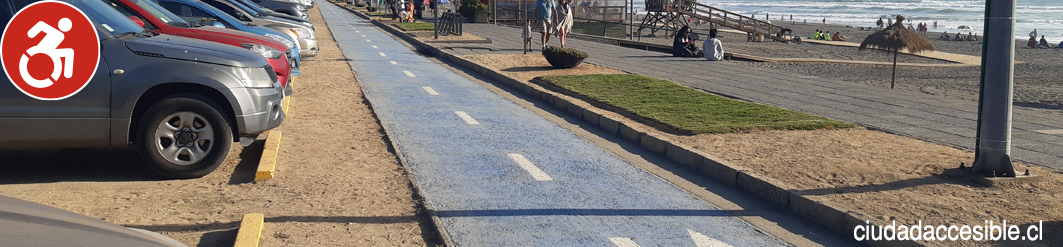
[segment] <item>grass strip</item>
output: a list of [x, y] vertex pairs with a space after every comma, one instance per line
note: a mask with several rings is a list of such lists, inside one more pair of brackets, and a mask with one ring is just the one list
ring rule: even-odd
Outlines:
[[602, 103], [610, 105], [637, 116], [670, 126], [688, 134], [723, 133], [743, 132], [757, 130], [806, 130], [856, 127], [850, 123], [766, 105], [722, 97], [669, 81], [638, 75], [615, 74], [617, 75], [606, 75], [541, 76], [536, 78], [547, 82]]
[[402, 29], [406, 31], [429, 31], [434, 30], [434, 23], [414, 22], [412, 23], [397, 23], [393, 24], [393, 25]]

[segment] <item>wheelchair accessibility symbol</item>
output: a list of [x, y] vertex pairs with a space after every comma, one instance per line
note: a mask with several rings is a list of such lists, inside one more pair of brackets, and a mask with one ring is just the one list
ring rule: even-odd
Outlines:
[[96, 72], [100, 56], [100, 46], [95, 27], [86, 15], [75, 7], [67, 3], [55, 1], [42, 1], [30, 5], [22, 9], [13, 17], [4, 30], [0, 46], [0, 53], [5, 74], [15, 87], [28, 96], [42, 100], [61, 100], [74, 95], [88, 85]]

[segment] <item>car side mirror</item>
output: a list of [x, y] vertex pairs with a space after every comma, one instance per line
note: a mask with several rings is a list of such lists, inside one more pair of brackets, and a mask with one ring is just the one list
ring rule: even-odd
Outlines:
[[225, 28], [227, 27], [223, 24], [219, 22], [215, 21], [211, 23], [211, 26], [221, 28]]
[[146, 25], [144, 20], [140, 18], [137, 16], [128, 16], [129, 19], [138, 25], [138, 26], [143, 27]]

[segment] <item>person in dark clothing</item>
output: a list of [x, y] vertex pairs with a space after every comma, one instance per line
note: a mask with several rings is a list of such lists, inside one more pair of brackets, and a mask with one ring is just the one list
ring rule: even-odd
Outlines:
[[678, 57], [694, 57], [698, 56], [699, 50], [695, 44], [694, 40], [690, 38], [691, 30], [688, 26], [683, 26], [674, 38], [673, 47], [673, 56]]
[[420, 20], [423, 19], [424, 1], [425, 0], [413, 0], [414, 4], [414, 19]]

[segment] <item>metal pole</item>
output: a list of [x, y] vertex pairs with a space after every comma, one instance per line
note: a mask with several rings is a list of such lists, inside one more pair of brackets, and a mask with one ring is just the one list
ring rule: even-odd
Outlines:
[[973, 164], [973, 172], [1005, 177], [1012, 177], [1016, 176], [1010, 156], [1012, 95], [1013, 85], [1015, 37], [1014, 36], [1014, 19], [1016, 0], [987, 0], [986, 4], [982, 66], [977, 141], [975, 162]]
[[433, 5], [436, 7], [431, 10], [433, 11], [434, 25], [433, 32], [434, 30], [434, 39], [438, 39], [438, 31], [440, 24], [440, 22], [438, 14], [438, 10], [440, 6], [438, 2], [438, 0], [432, 0]]

